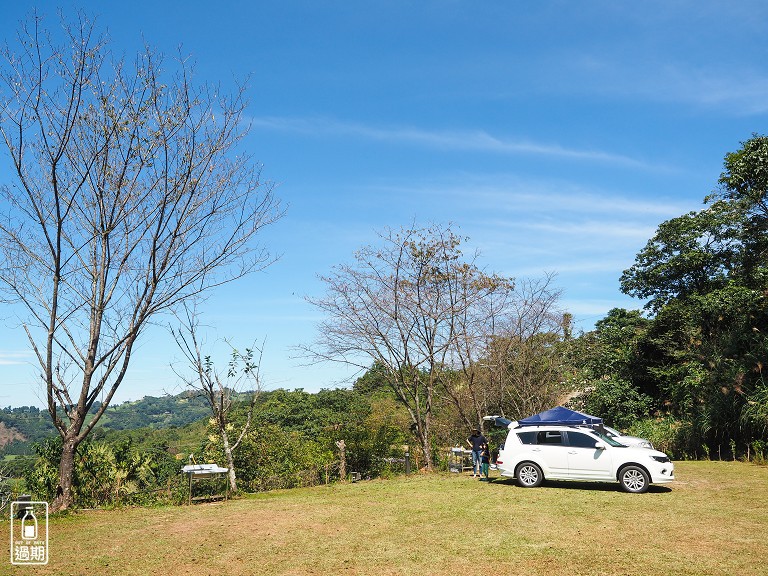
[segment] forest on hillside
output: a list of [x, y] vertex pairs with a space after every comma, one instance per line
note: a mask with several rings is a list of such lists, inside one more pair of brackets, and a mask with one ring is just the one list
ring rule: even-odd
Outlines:
[[[99, 425], [100, 435], [115, 430], [127, 430], [141, 428], [159, 429], [164, 428], [181, 427], [206, 417], [209, 410], [203, 398], [196, 394], [187, 392], [176, 395], [167, 395], [159, 397], [147, 396], [137, 401], [129, 401], [111, 406], [107, 410]], [[7, 407], [0, 410], [0, 421], [9, 429], [15, 430], [22, 437], [7, 443], [0, 443], [0, 456], [8, 454], [32, 454], [32, 444], [57, 434], [47, 410], [33, 406]], [[97, 401], [90, 411], [95, 412], [100, 408], [101, 404]]]

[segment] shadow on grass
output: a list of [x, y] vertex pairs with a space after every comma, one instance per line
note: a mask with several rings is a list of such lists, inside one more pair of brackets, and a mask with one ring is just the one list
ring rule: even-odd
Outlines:
[[[618, 483], [602, 482], [573, 481], [555, 480], [545, 480], [539, 489], [563, 489], [582, 490], [606, 492], [624, 492]], [[493, 478], [489, 479], [488, 484], [507, 485], [516, 488], [520, 488], [513, 478]], [[656, 485], [651, 485], [648, 490], [648, 493], [671, 493], [672, 489], [668, 486]]]

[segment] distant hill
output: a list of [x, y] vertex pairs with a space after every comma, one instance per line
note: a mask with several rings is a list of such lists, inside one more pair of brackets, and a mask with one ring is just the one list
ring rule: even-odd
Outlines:
[[28, 445], [35, 441], [41, 440], [57, 433], [47, 412], [34, 406], [25, 406], [12, 408], [8, 406], [0, 411], [0, 425], [4, 431], [0, 439], [0, 454], [9, 453], [19, 454], [28, 452]]
[[[209, 416], [211, 411], [204, 398], [195, 392], [184, 392], [179, 394], [159, 397], [146, 396], [140, 400], [127, 402], [109, 407], [101, 418], [98, 426], [106, 429], [117, 430], [126, 430], [149, 427], [155, 429], [183, 426]], [[93, 413], [99, 406], [94, 406]]]
[[[194, 392], [183, 392], [176, 395], [168, 395], [160, 397], [147, 396], [137, 401], [130, 401], [108, 407], [95, 429], [103, 432], [132, 430], [141, 428], [162, 429], [181, 427], [208, 417], [210, 413], [208, 406], [203, 398]], [[29, 406], [17, 407], [9, 406], [0, 410], [0, 455], [29, 453], [31, 444], [57, 434], [47, 410]], [[96, 403], [91, 412], [95, 412], [101, 404]]]

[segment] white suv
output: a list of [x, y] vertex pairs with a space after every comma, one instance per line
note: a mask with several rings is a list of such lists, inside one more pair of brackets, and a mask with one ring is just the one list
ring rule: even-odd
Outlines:
[[650, 483], [666, 483], [674, 480], [674, 465], [666, 454], [649, 448], [628, 447], [596, 431], [573, 426], [545, 425], [541, 426], [518, 426], [510, 429], [505, 443], [500, 449], [496, 464], [502, 476], [515, 477], [520, 487], [537, 487], [546, 479], [619, 482], [624, 491], [636, 493], [647, 492]]

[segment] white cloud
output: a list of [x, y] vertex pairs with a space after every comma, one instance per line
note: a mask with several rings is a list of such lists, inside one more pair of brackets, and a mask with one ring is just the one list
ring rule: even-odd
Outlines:
[[603, 242], [607, 237], [613, 239], [626, 238], [636, 240], [649, 239], [654, 233], [656, 228], [631, 222], [610, 220], [597, 221], [592, 220], [580, 222], [566, 222], [548, 223], [539, 221], [523, 224], [528, 229], [559, 235], [563, 241], [563, 236], [598, 239]]
[[610, 164], [645, 170], [668, 169], [661, 166], [620, 154], [600, 150], [572, 148], [555, 143], [544, 143], [493, 135], [483, 130], [437, 130], [433, 131], [411, 127], [378, 127], [355, 123], [326, 119], [312, 118], [258, 117], [250, 119], [253, 126], [274, 130], [316, 135], [348, 135], [372, 140], [414, 144], [434, 148], [456, 150], [481, 151], [506, 155], [529, 155], [571, 159]]
[[10, 366], [27, 364], [32, 358], [32, 353], [27, 351], [0, 351], [0, 366]]
[[580, 59], [574, 59], [574, 74], [582, 79], [580, 83], [568, 83], [569, 89], [580, 85], [582, 91], [657, 102], [670, 102], [696, 106], [700, 108], [720, 110], [730, 115], [745, 116], [762, 114], [768, 111], [768, 77], [763, 69], [756, 69], [745, 66], [706, 65], [687, 63], [681, 60], [669, 61], [660, 66], [657, 59], [648, 60], [643, 54], [628, 61], [625, 53], [621, 60], [613, 60], [609, 57], [584, 56]]
[[707, 108], [715, 108], [737, 115], [756, 115], [768, 112], [768, 80], [763, 71], [734, 69], [723, 71], [687, 68], [669, 65], [659, 70], [657, 74], [646, 78], [646, 82], [633, 88], [651, 99], [666, 101], [675, 101]]
[[702, 207], [700, 197], [692, 200], [657, 197], [652, 199], [634, 197], [624, 190], [608, 190], [559, 179], [527, 178], [509, 174], [478, 174], [464, 173], [451, 175], [446, 181], [436, 180], [402, 186], [392, 185], [367, 187], [370, 194], [362, 195], [371, 198], [397, 196], [401, 202], [407, 204], [410, 198], [415, 203], [423, 204], [424, 197], [431, 197], [433, 204], [441, 206], [460, 205], [463, 214], [480, 213], [496, 215], [499, 226], [509, 222], [507, 215], [548, 216], [552, 219], [565, 219], [565, 214], [585, 216], [604, 216], [614, 222], [618, 218], [624, 221], [636, 220], [658, 222]]

